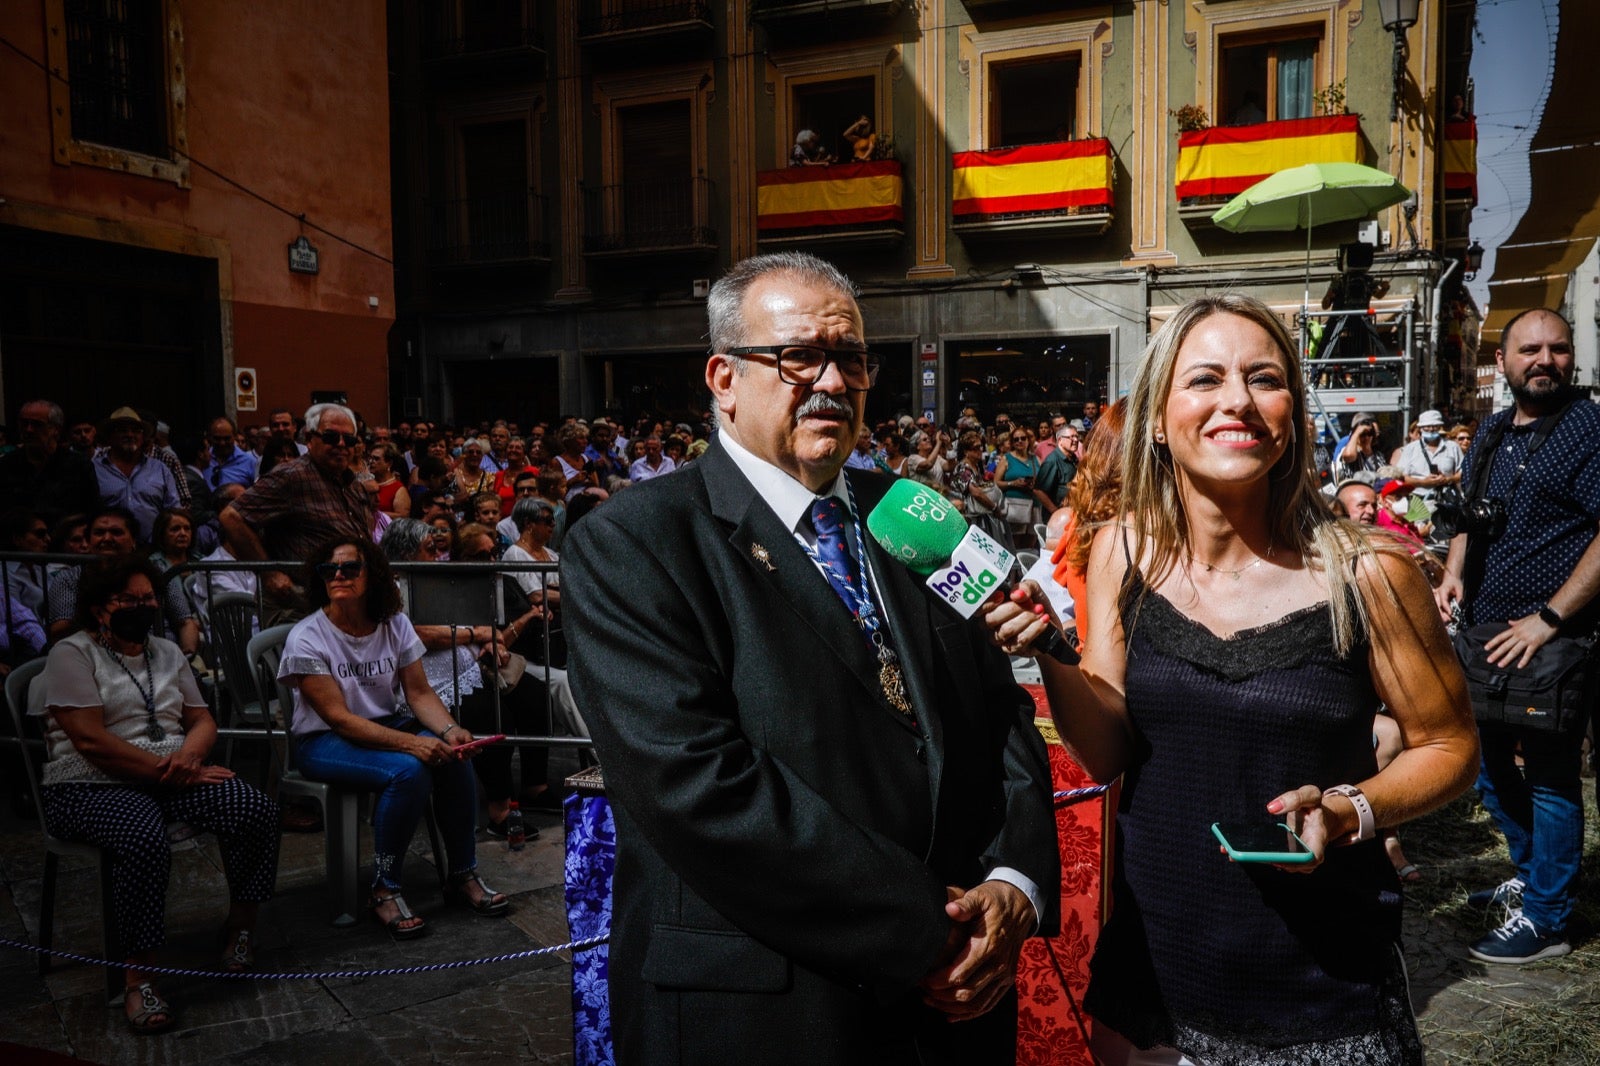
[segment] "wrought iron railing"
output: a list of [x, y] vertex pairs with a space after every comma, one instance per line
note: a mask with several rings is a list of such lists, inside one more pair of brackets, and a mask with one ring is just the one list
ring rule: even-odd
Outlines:
[[583, 249], [590, 253], [715, 247], [718, 234], [709, 226], [712, 183], [704, 176], [684, 179], [626, 183], [585, 188], [586, 224]]
[[433, 202], [429, 248], [433, 260], [452, 264], [471, 264], [519, 261], [549, 257], [549, 246], [545, 234], [545, 198], [531, 191], [514, 190], [503, 193], [442, 200]]
[[424, 28], [424, 51], [427, 58], [436, 59], [501, 52], [544, 50], [543, 36], [537, 26], [533, 5], [525, 0], [500, 0], [492, 4], [475, 3], [471, 0], [453, 0], [431, 6], [429, 22]]
[[707, 0], [584, 0], [580, 9], [579, 36], [590, 37], [645, 31], [688, 23], [712, 24], [711, 5]]

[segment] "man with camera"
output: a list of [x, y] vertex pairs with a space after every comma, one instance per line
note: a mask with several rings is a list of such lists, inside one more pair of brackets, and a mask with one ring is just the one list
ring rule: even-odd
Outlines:
[[[1446, 619], [1459, 603], [1464, 629], [1457, 641], [1473, 688], [1474, 660], [1481, 659], [1500, 684], [1533, 680], [1555, 655], [1573, 654], [1592, 671], [1586, 645], [1573, 641], [1592, 635], [1600, 608], [1594, 601], [1600, 575], [1600, 408], [1571, 389], [1574, 361], [1571, 325], [1554, 310], [1538, 308], [1519, 313], [1507, 324], [1496, 360], [1514, 397], [1514, 406], [1485, 419], [1470, 449], [1462, 481], [1464, 502], [1437, 510], [1434, 519], [1454, 528], [1445, 574], [1434, 595]], [[1481, 961], [1519, 964], [1569, 953], [1566, 928], [1576, 895], [1583, 841], [1579, 754], [1589, 707], [1579, 686], [1576, 714], [1566, 698], [1556, 713], [1525, 717], [1527, 725], [1485, 720], [1494, 690], [1487, 686], [1473, 692], [1482, 741], [1481, 798], [1507, 840], [1516, 875], [1498, 887], [1473, 894], [1469, 902], [1507, 904], [1507, 922], [1471, 946], [1470, 954]], [[1515, 760], [1519, 744], [1524, 766], [1520, 773]]]

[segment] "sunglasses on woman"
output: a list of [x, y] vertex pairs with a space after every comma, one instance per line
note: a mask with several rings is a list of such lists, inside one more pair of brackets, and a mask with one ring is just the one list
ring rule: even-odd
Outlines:
[[364, 563], [361, 559], [342, 562], [327, 562], [316, 564], [313, 571], [325, 582], [337, 579], [352, 580], [360, 575], [364, 569]]

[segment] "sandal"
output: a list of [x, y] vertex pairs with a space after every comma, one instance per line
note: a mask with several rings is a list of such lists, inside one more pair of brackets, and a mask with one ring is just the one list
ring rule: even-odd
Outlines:
[[[417, 938], [428, 932], [428, 924], [410, 910], [403, 897], [397, 890], [386, 895], [380, 895], [374, 891], [368, 902], [368, 906], [373, 912], [375, 920], [385, 927], [394, 940], [399, 941]], [[397, 913], [395, 918], [384, 920], [377, 912], [379, 907], [391, 902], [395, 904]], [[401, 922], [416, 921], [416, 925], [402, 926]]]
[[255, 959], [252, 941], [252, 934], [250, 930], [241, 928], [232, 932], [231, 936], [226, 930], [223, 935], [224, 947], [221, 957], [221, 964], [226, 971], [232, 973], [245, 973], [254, 969]]
[[[498, 893], [491, 889], [476, 872], [476, 870], [451, 879], [449, 890], [451, 898], [469, 907], [480, 916], [499, 917], [507, 913], [510, 907], [510, 898], [502, 893]], [[474, 882], [483, 894], [475, 900], [466, 892], [466, 885]]]
[[125, 1013], [127, 996], [137, 993], [140, 998], [140, 1009], [132, 1015], [125, 1015], [126, 1024], [131, 1031], [140, 1035], [152, 1035], [166, 1031], [174, 1025], [176, 1019], [169, 1004], [158, 995], [149, 981], [125, 989]]

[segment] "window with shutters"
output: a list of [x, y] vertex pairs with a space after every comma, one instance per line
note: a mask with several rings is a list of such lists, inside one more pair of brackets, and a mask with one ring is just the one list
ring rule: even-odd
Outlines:
[[50, 79], [55, 162], [65, 165], [84, 163], [188, 184], [186, 133], [181, 102], [184, 92], [180, 0], [46, 0], [49, 63], [61, 76]]
[[1315, 115], [1314, 92], [1325, 80], [1319, 77], [1321, 27], [1289, 27], [1262, 32], [1229, 34], [1220, 38], [1217, 68], [1217, 125], [1246, 125], [1259, 122], [1306, 118]]
[[706, 176], [706, 111], [712, 84], [710, 69], [702, 64], [595, 81], [603, 122], [601, 181], [585, 186], [585, 249], [594, 254], [645, 249], [701, 248], [716, 241], [710, 227], [710, 183]]
[[1075, 51], [989, 63], [988, 86], [987, 147], [994, 148], [1062, 142], [1084, 135], [1078, 127], [1078, 99], [1081, 52]]
[[1101, 105], [1116, 106], [1116, 100], [1104, 100], [1099, 80], [1104, 66], [1091, 58], [1111, 55], [1112, 27], [1108, 21], [1098, 16], [1031, 25], [963, 28], [959, 38], [959, 59], [971, 73], [968, 79], [968, 127], [966, 143], [956, 147], [984, 151], [1097, 138], [1103, 133]]
[[528, 119], [524, 113], [511, 116], [494, 115], [462, 120], [455, 126], [456, 170], [452, 178], [453, 194], [438, 205], [433, 249], [450, 262], [473, 263], [520, 260], [545, 254], [541, 201], [534, 191], [534, 170]]

